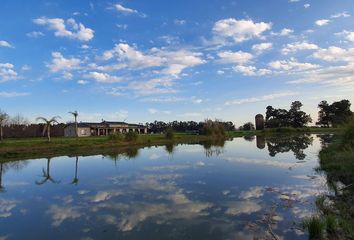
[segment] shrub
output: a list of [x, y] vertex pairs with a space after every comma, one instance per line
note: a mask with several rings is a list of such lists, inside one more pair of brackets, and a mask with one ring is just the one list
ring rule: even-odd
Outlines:
[[108, 139], [111, 141], [118, 141], [116, 142], [121, 141], [125, 138], [124, 137], [121, 133], [114, 133], [116, 134], [112, 134], [108, 136]]
[[343, 141], [343, 145], [349, 145], [350, 147], [354, 147], [354, 118], [353, 118], [344, 126]]
[[224, 137], [226, 134], [225, 128], [222, 122], [218, 121], [206, 120], [204, 123], [203, 127], [202, 134], [210, 136], [215, 136]]
[[135, 132], [129, 132], [125, 134], [125, 140], [128, 141], [136, 141], [138, 138], [138, 134]]
[[165, 132], [165, 138], [168, 139], [172, 140], [174, 137], [174, 132], [172, 128], [168, 128]]
[[308, 219], [304, 220], [303, 224], [305, 229], [308, 231], [309, 235], [309, 239], [317, 239], [315, 240], [321, 239], [323, 238], [323, 234], [325, 226], [324, 222], [322, 221], [320, 217], [314, 216], [313, 216]]

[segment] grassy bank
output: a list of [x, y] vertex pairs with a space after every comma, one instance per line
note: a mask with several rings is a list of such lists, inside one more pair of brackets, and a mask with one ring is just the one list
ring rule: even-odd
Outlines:
[[318, 170], [326, 175], [327, 182], [333, 193], [333, 194], [326, 196], [321, 196], [317, 199], [316, 203], [319, 211], [318, 215], [311, 218], [306, 226], [310, 236], [316, 236], [311, 239], [354, 239], [354, 120], [344, 127], [340, 138], [324, 147], [319, 153], [320, 163]]
[[63, 137], [57, 138], [52, 138], [51, 142], [47, 142], [46, 138], [14, 139], [8, 139], [0, 142], [0, 160], [15, 160], [45, 157], [51, 157], [63, 155], [88, 155], [108, 153], [117, 153], [125, 150], [129, 148], [136, 148], [148, 146], [172, 144], [185, 143], [190, 143], [213, 140], [219, 137], [211, 136], [198, 135], [175, 133], [172, 139], [167, 137], [163, 134], [143, 135], [139, 135], [137, 139], [129, 140], [118, 138], [113, 138], [109, 136], [78, 138], [80, 139]]
[[0, 160], [14, 160], [65, 155], [86, 155], [122, 151], [128, 148], [136, 148], [155, 145], [160, 145], [184, 143], [192, 143], [204, 141], [209, 141], [222, 138], [242, 137], [249, 136], [260, 135], [289, 134], [309, 132], [307, 133], [333, 132], [337, 129], [319, 128], [294, 129], [288, 128], [283, 129], [267, 129], [263, 131], [259, 131], [255, 130], [251, 131], [236, 131], [228, 132], [224, 135], [199, 135], [180, 133], [174, 133], [173, 137], [162, 134], [157, 134], [139, 135], [137, 139], [128, 140], [121, 137], [113, 137], [107, 136], [80, 138], [79, 139], [62, 137], [54, 138], [49, 142], [44, 138], [14, 139], [7, 139], [1, 142], [0, 143]]

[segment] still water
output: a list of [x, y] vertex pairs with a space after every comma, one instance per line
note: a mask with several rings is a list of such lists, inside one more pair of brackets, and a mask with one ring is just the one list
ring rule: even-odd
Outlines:
[[325, 178], [316, 173], [315, 169], [318, 165], [318, 153], [324, 140], [323, 136], [311, 135], [271, 139], [257, 138], [237, 138], [227, 142], [152, 147], [129, 151], [125, 154], [67, 157], [67, 156], [1, 163], [0, 220], [0, 239], [174, 239], [274, 239], [274, 236], [283, 239], [305, 239], [309, 238], [302, 230], [302, 220], [316, 211], [314, 202], [317, 195], [327, 191]]

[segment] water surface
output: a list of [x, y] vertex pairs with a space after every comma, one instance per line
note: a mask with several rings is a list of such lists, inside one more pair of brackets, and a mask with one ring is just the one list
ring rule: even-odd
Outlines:
[[0, 222], [0, 239], [170, 239], [271, 239], [271, 233], [283, 239], [305, 239], [309, 237], [302, 231], [301, 220], [316, 210], [314, 202], [315, 196], [327, 190], [324, 178], [318, 175], [314, 169], [318, 166], [318, 152], [321, 147], [321, 138], [313, 135], [282, 138], [266, 139], [260, 137], [240, 138], [225, 142], [155, 147], [131, 150], [124, 154], [102, 155], [84, 157], [78, 156], [67, 156], [1, 163]]

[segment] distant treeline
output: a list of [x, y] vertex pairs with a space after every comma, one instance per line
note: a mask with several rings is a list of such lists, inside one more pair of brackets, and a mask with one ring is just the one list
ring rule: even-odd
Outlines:
[[[146, 123], [147, 128], [149, 133], [160, 133], [164, 132], [168, 129], [171, 129], [176, 132], [185, 132], [204, 133], [206, 124], [210, 123], [210, 120], [207, 120], [203, 122], [187, 121], [175, 121], [171, 122], [155, 121], [151, 123]], [[235, 125], [231, 122], [230, 121], [226, 122], [217, 120], [213, 122], [217, 122], [223, 127], [225, 131], [231, 131], [235, 130]]]

